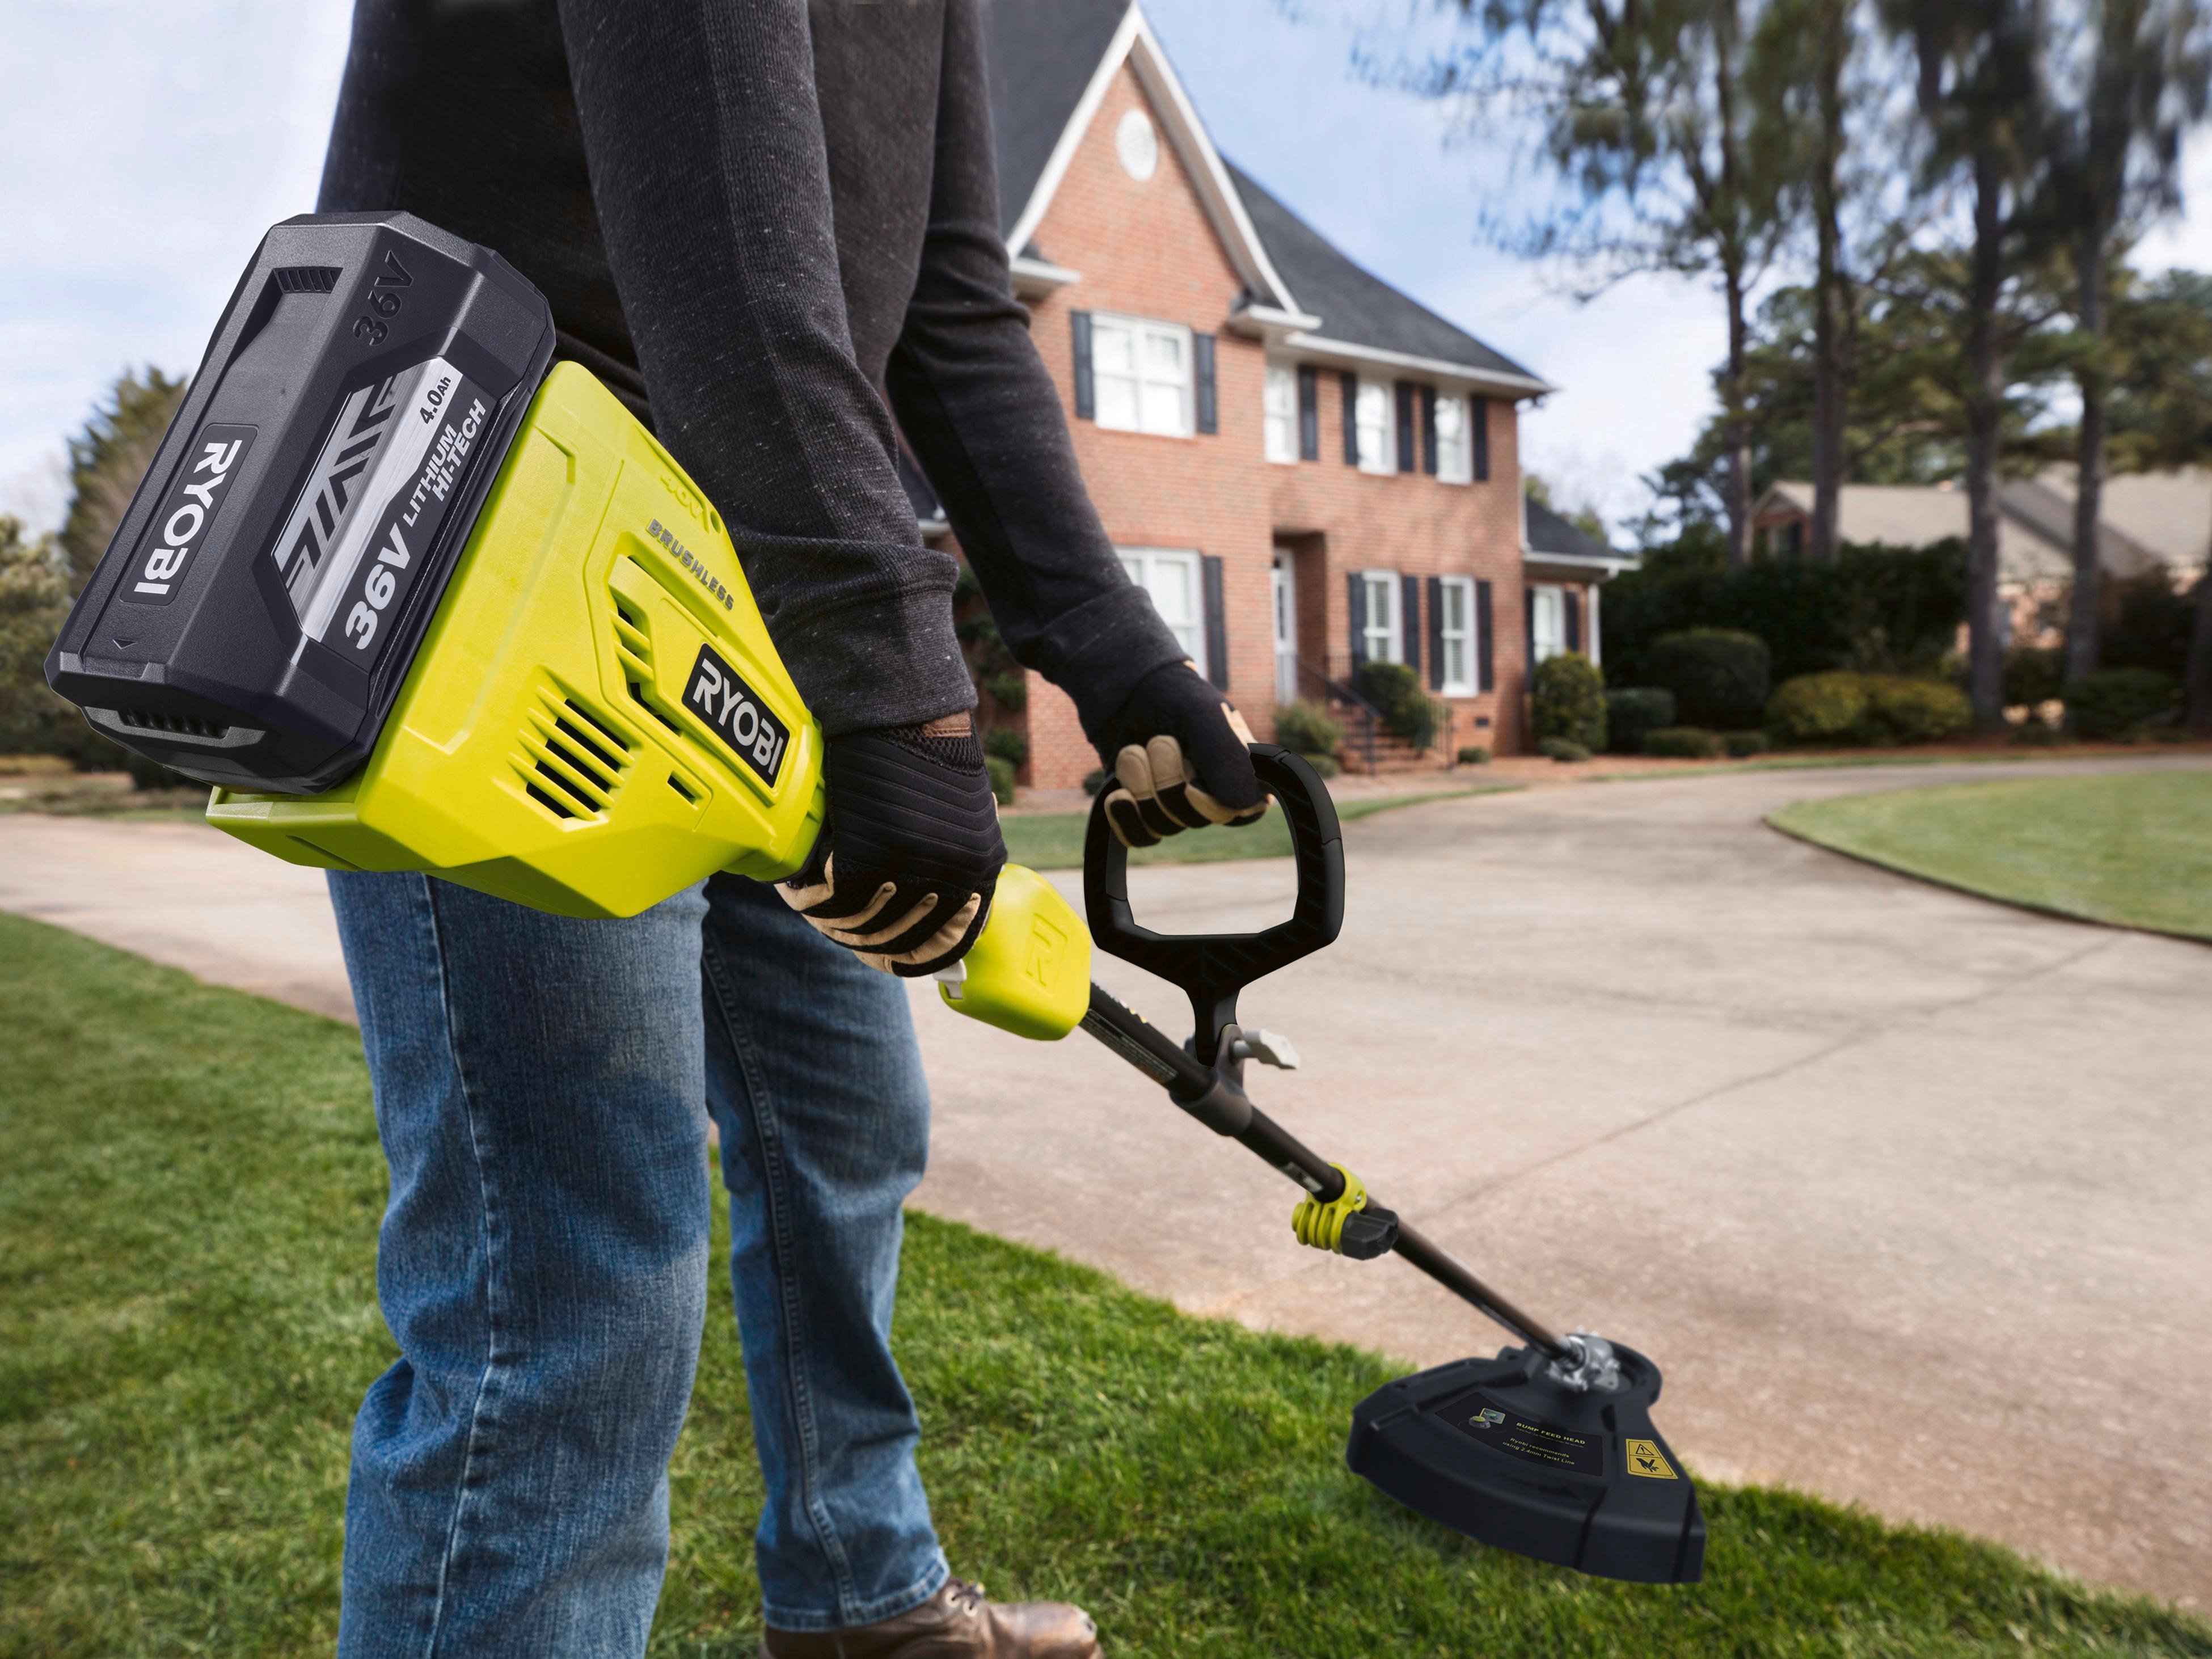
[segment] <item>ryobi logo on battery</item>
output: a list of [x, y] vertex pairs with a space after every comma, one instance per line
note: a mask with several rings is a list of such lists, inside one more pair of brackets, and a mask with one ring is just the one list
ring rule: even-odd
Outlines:
[[184, 470], [161, 503], [153, 532], [153, 544], [135, 572], [128, 599], [137, 605], [166, 605], [173, 599], [195, 551], [204, 543], [222, 501], [228, 499], [228, 486], [257, 433], [250, 425], [212, 424], [204, 427], [195, 440]]
[[768, 784], [774, 786], [789, 741], [789, 728], [768, 708], [764, 702], [709, 645], [702, 645], [684, 701], [714, 730], [715, 735]]

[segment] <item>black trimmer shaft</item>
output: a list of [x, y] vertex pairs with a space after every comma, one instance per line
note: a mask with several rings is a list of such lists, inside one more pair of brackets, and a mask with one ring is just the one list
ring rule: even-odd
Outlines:
[[[1342, 1195], [1346, 1182], [1341, 1171], [1255, 1106], [1236, 1082], [1200, 1061], [1094, 981], [1083, 1029], [1164, 1086], [1177, 1105], [1219, 1134], [1236, 1139], [1324, 1204]], [[1578, 1357], [1557, 1334], [1489, 1286], [1472, 1271], [1409, 1224], [1400, 1218], [1394, 1249], [1397, 1255], [1551, 1360], [1572, 1365]]]

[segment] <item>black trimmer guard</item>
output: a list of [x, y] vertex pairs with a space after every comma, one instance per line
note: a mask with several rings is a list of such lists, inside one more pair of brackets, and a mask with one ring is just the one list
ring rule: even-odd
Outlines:
[[1640, 1354], [1616, 1345], [1620, 1387], [1576, 1392], [1559, 1381], [1540, 1352], [1508, 1346], [1494, 1358], [1454, 1361], [1386, 1385], [1356, 1407], [1346, 1455], [1349, 1467], [1403, 1505], [1483, 1543], [1601, 1577], [1644, 1583], [1693, 1583], [1701, 1579], [1705, 1534], [1694, 1487], [1650, 1419], [1662, 1382], [1657, 1367]]

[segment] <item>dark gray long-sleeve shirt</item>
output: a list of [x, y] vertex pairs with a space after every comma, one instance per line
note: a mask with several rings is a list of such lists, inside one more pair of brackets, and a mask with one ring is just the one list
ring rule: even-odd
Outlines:
[[830, 733], [928, 720], [974, 702], [950, 613], [955, 562], [923, 546], [896, 471], [893, 416], [940, 499], [1015, 656], [1066, 690], [1095, 732], [1143, 674], [1182, 654], [1145, 594], [1126, 580], [1083, 486], [1058, 400], [1012, 295], [999, 220], [977, 0], [360, 0], [319, 204], [325, 211], [403, 209], [503, 254], [549, 296], [564, 355], [593, 369], [647, 422], [721, 510], [769, 628], [802, 694]]

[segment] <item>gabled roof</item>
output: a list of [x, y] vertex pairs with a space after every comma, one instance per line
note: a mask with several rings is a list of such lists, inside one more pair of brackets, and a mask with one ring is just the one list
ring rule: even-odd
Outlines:
[[1113, 77], [1127, 61], [1143, 85], [1246, 288], [1238, 314], [1243, 325], [1311, 356], [1458, 378], [1518, 395], [1540, 394], [1555, 388], [1353, 263], [1251, 178], [1228, 166], [1216, 149], [1136, 0], [981, 0], [1004, 236], [1011, 252], [1056, 284], [1077, 276], [1048, 264], [1052, 250], [1033, 248], [1030, 240]]
[[1000, 203], [1002, 236], [1012, 233], [1131, 7], [1128, 0], [982, 0], [988, 86]]
[[1443, 365], [1462, 366], [1526, 380], [1529, 390], [1550, 390], [1528, 370], [1359, 266], [1234, 164], [1229, 167], [1255, 228], [1277, 268], [1296, 295], [1301, 309], [1318, 314], [1322, 325], [1309, 334]]

